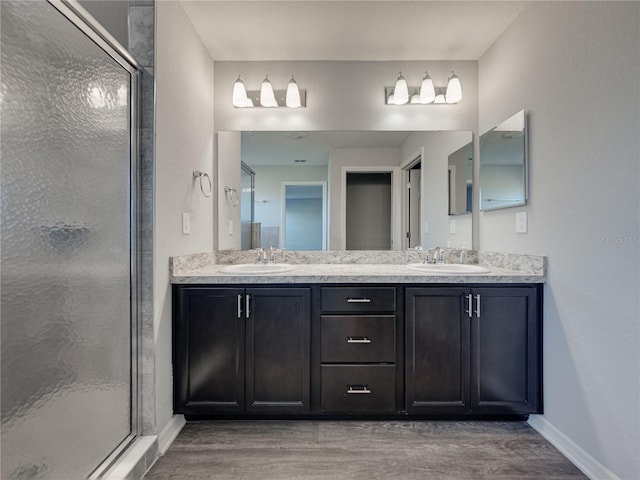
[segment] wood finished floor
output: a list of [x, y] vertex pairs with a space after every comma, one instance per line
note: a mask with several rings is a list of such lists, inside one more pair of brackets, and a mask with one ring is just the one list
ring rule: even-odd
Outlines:
[[146, 480], [157, 479], [195, 480], [212, 479], [274, 480], [307, 479], [368, 479], [509, 480], [543, 479], [548, 480], [583, 479], [587, 478], [547, 441], [524, 422], [441, 421], [217, 421], [213, 422], [188, 422], [173, 444], [145, 476]]

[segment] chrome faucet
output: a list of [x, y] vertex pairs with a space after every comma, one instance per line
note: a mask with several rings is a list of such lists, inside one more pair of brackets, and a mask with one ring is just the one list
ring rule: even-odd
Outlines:
[[443, 250], [441, 247], [437, 247], [434, 249], [433, 258], [433, 263], [444, 263], [444, 255]]
[[265, 249], [260, 248], [257, 248], [256, 264], [266, 263], [266, 254], [264, 250]]

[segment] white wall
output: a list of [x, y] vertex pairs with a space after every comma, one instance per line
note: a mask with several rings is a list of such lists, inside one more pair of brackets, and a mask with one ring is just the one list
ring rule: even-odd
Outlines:
[[[624, 479], [640, 479], [640, 365], [639, 318], [640, 234], [639, 230], [640, 74], [639, 48], [640, 2], [533, 2], [479, 61], [479, 114], [481, 133], [524, 107], [529, 112], [530, 154], [530, 204], [526, 207], [483, 213], [480, 217], [480, 249], [487, 251], [505, 251], [549, 255], [549, 266], [544, 309], [544, 416], [531, 422], [561, 439], [574, 458], [582, 456], [582, 464], [596, 478], [610, 478], [605, 469]], [[528, 211], [529, 234], [514, 234], [515, 212]]]
[[[424, 156], [421, 163], [421, 245], [425, 248], [445, 247], [450, 244], [452, 248], [472, 248], [472, 214], [449, 216], [448, 211], [448, 156], [470, 142], [473, 137], [472, 132], [468, 131], [458, 132], [421, 132], [410, 135], [400, 148], [401, 161], [406, 161], [422, 148], [424, 148]], [[456, 233], [450, 234], [450, 220], [455, 221]], [[425, 222], [428, 223], [428, 233], [425, 228]]]
[[[154, 261], [154, 316], [156, 404], [156, 432], [160, 432], [169, 421], [173, 412], [172, 397], [171, 295], [168, 266], [168, 257], [213, 250], [213, 198], [205, 198], [191, 176], [194, 169], [213, 174], [213, 63], [179, 4], [175, 2], [156, 2], [157, 41], [156, 46], [156, 99]], [[191, 215], [191, 235], [182, 235], [181, 215], [184, 211]]]
[[[223, 61], [215, 63], [215, 122], [216, 130], [439, 130], [475, 130], [477, 125], [477, 61], [365, 62], [237, 62]], [[389, 106], [384, 103], [384, 87], [393, 85], [400, 69], [411, 86], [418, 86], [427, 68], [437, 86], [445, 86], [449, 71], [454, 69], [462, 83], [464, 98], [458, 105], [405, 106]], [[237, 109], [232, 106], [231, 97], [234, 81], [240, 73], [248, 90], [259, 90], [261, 82], [267, 72], [275, 89], [285, 89], [290, 77], [294, 74], [299, 87], [307, 90], [307, 107], [302, 109]]]

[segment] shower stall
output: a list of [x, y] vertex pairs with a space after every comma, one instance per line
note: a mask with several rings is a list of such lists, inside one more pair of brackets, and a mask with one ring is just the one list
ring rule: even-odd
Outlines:
[[1, 478], [6, 479], [41, 478], [68, 479], [97, 477], [138, 434], [137, 221], [137, 95], [138, 75], [135, 62], [82, 18], [82, 12], [72, 1], [1, 1], [1, 118], [0, 122], [1, 226]]

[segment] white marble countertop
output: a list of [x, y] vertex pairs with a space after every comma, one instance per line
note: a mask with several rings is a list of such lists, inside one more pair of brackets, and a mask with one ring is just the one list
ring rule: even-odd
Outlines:
[[512, 270], [485, 265], [491, 272], [478, 274], [463, 274], [425, 273], [410, 268], [403, 264], [295, 264], [293, 270], [281, 273], [273, 273], [261, 275], [239, 275], [223, 273], [220, 269], [227, 265], [213, 264], [190, 270], [183, 270], [170, 276], [172, 284], [294, 284], [371, 283], [410, 284], [462, 284], [545, 283], [545, 275]]

